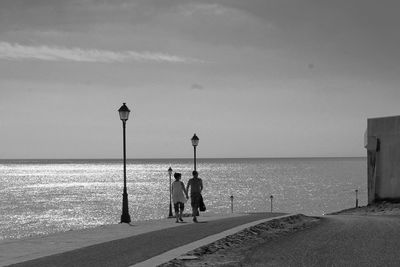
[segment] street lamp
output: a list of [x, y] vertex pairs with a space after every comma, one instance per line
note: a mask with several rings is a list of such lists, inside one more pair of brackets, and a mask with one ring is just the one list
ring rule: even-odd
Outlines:
[[199, 142], [199, 138], [198, 138], [195, 133], [191, 139], [192, 144], [194, 148], [194, 171], [196, 171], [196, 148]]
[[123, 104], [118, 111], [123, 124], [123, 156], [124, 176], [124, 182], [123, 195], [122, 212], [121, 219], [121, 223], [130, 223], [131, 219], [129, 214], [128, 201], [128, 197], [126, 183], [126, 136], [125, 132], [126, 126], [126, 121], [128, 120], [130, 111], [128, 107], [127, 108], [126, 103], [123, 103]]
[[168, 170], [169, 178], [169, 217], [173, 217], [172, 208], [171, 193], [172, 193], [171, 190], [171, 176], [173, 171], [171, 167], [170, 166]]

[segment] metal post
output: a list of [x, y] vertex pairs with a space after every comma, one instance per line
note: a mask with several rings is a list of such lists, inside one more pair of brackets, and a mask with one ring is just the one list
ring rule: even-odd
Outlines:
[[271, 214], [273, 211], [273, 195], [271, 195], [270, 198], [271, 203], [269, 204], [271, 205], [270, 210]]
[[234, 199], [233, 195], [230, 196], [231, 204], [231, 213], [233, 213], [233, 199]]
[[172, 193], [171, 186], [171, 172], [169, 172], [169, 200], [170, 198], [169, 205], [169, 217], [173, 217], [172, 208], [172, 202], [171, 197]]
[[196, 146], [194, 146], [194, 171], [196, 171]]
[[128, 201], [128, 197], [126, 183], [126, 132], [125, 134], [126, 128], [126, 123], [127, 122], [123, 121], [123, 154], [124, 174], [124, 180], [123, 199], [122, 208], [121, 223], [130, 223], [131, 221], [130, 215], [129, 214]]
[[356, 208], [358, 208], [358, 189], [355, 190], [356, 196]]

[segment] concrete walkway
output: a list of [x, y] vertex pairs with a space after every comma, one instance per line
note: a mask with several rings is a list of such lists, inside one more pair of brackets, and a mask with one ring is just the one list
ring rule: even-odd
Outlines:
[[275, 213], [255, 213], [251, 214], [214, 215], [206, 214], [199, 218], [200, 223], [193, 223], [190, 218], [185, 218], [186, 222], [177, 224], [174, 219], [165, 219], [156, 221], [136, 222], [131, 225], [123, 224], [103, 226], [91, 229], [61, 233], [47, 236], [5, 241], [0, 241], [0, 266], [5, 266], [13, 264], [17, 266], [127, 266], [138, 264], [137, 266], [154, 266], [170, 260], [189, 251], [234, 233], [252, 225], [260, 223], [270, 218], [282, 215]]

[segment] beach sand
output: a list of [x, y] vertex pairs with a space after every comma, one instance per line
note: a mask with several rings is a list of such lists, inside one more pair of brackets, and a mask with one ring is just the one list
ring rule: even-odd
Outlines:
[[[236, 234], [227, 237], [205, 246], [201, 247], [160, 266], [165, 267], [185, 266], [189, 267], [196, 266], [243, 266], [243, 262], [251, 250], [259, 245], [269, 241], [291, 233], [315, 226], [321, 221], [318, 217], [311, 217], [299, 214], [287, 218], [274, 220], [248, 228]], [[381, 202], [375, 204], [356, 208], [352, 208], [332, 213], [328, 215], [345, 215], [388, 216], [396, 216], [400, 215], [400, 203]]]
[[376, 203], [372, 205], [364, 206], [356, 208], [352, 208], [336, 212], [330, 213], [330, 215], [362, 215], [375, 215], [379, 216], [384, 215], [400, 215], [400, 203], [395, 203], [387, 202], [383, 201], [383, 202]]

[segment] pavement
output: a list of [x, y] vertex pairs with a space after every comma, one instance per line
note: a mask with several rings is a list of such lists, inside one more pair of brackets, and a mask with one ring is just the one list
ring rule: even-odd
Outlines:
[[257, 224], [283, 216], [288, 216], [281, 213], [255, 213], [220, 215], [206, 213], [199, 217], [199, 223], [193, 223], [190, 218], [184, 218], [186, 223], [175, 223], [175, 219], [167, 219], [139, 222], [128, 224], [107, 225], [95, 228], [64, 232], [50, 235], [27, 238], [16, 240], [6, 240], [0, 241], [0, 266], [116, 266], [155, 266], [167, 262], [196, 248], [203, 246]]
[[353, 266], [357, 267], [364, 266], [391, 266], [395, 267], [400, 266], [400, 216], [368, 216], [346, 215], [331, 215], [320, 217], [320, 223], [313, 227], [287, 235], [283, 235], [276, 239], [266, 241], [246, 252], [246, 258], [241, 262], [242, 266]]

